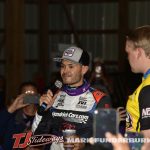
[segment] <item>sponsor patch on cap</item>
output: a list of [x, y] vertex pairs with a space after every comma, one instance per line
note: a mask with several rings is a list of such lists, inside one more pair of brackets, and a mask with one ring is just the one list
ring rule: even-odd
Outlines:
[[64, 56], [72, 57], [75, 51], [75, 49], [74, 48], [70, 48], [64, 51]]
[[74, 47], [69, 47], [69, 48], [65, 50], [62, 57], [55, 58], [52, 60], [59, 62], [61, 62], [63, 59], [71, 61], [75, 63], [77, 63], [88, 66], [89, 64], [90, 59], [88, 54], [87, 52], [82, 50], [81, 48], [73, 46]]

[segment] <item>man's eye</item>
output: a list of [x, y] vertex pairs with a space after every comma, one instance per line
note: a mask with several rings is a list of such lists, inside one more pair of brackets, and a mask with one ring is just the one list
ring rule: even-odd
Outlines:
[[64, 68], [64, 66], [62, 65], [59, 67]]
[[74, 68], [74, 66], [72, 65], [70, 66], [68, 67], [70, 68]]

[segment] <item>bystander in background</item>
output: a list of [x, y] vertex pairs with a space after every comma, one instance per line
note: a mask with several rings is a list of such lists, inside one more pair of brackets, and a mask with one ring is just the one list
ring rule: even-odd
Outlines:
[[6, 108], [3, 108], [0, 112], [0, 119], [1, 117], [0, 126], [0, 144], [4, 150], [12, 150], [13, 148], [14, 141], [13, 136], [13, 134], [15, 134], [29, 131], [31, 128], [32, 123], [37, 109], [37, 106], [34, 104], [28, 104], [30, 103], [24, 104], [24, 97], [29, 94], [38, 94], [37, 87], [34, 83], [30, 82], [24, 82], [26, 83], [22, 83], [19, 89], [19, 95], [12, 101], [11, 105]]

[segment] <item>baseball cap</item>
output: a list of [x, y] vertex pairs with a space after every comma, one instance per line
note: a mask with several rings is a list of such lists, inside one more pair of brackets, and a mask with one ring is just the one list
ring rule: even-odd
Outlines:
[[73, 46], [74, 47], [70, 47], [65, 50], [64, 50], [63, 54], [61, 58], [57, 57], [58, 58], [54, 58], [54, 61], [60, 62], [64, 59], [77, 63], [81, 64], [85, 66], [89, 66], [90, 60], [90, 58], [88, 52], [81, 49], [81, 48]]

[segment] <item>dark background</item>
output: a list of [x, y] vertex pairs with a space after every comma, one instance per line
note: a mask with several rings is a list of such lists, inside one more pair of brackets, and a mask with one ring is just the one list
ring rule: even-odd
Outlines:
[[56, 73], [58, 69], [52, 60], [53, 57], [60, 55], [63, 49], [71, 45], [77, 45], [89, 52], [93, 60], [98, 57], [106, 64], [106, 70], [116, 85], [116, 92], [119, 100], [126, 98], [128, 92], [130, 94], [140, 81], [141, 76], [131, 73], [130, 69], [124, 49], [125, 45], [125, 36], [133, 28], [147, 24], [150, 24], [150, 18], [149, 13], [150, 1], [142, 0], [0, 0], [0, 74], [4, 77], [6, 92], [6, 100], [9, 101], [9, 98], [15, 96], [18, 86], [24, 81], [31, 80], [37, 82], [41, 88], [47, 85], [52, 80], [54, 80]]

